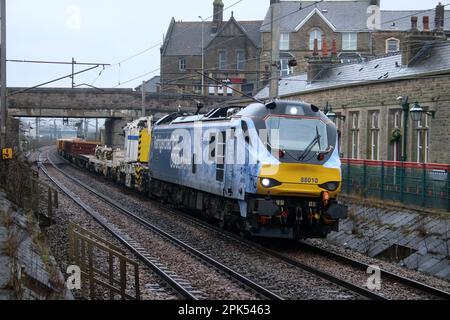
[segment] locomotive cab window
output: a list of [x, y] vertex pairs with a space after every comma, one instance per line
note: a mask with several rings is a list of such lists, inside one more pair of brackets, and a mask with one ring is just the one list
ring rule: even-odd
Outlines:
[[271, 117], [266, 121], [269, 138], [269, 142], [272, 147], [292, 151], [305, 151], [313, 142], [314, 144], [310, 152], [317, 152], [326, 150], [329, 147], [327, 127], [320, 119], [301, 118]]

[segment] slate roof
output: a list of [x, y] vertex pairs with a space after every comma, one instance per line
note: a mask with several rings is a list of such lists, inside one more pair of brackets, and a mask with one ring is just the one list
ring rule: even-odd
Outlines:
[[[381, 11], [381, 30], [398, 31], [408, 31], [411, 27], [411, 16], [417, 16], [418, 18], [419, 27], [421, 30], [423, 26], [422, 22], [424, 16], [429, 16], [430, 20], [430, 28], [433, 29], [435, 24], [435, 9], [430, 10], [402, 11]], [[444, 30], [450, 30], [450, 11], [445, 10]]]
[[[429, 48], [414, 64], [408, 67], [402, 65], [402, 57], [400, 53], [377, 58], [367, 61], [361, 63], [338, 65], [320, 73], [318, 78], [313, 83], [307, 83], [307, 73], [283, 78], [280, 82], [279, 90], [280, 96], [284, 96], [306, 92], [321, 89], [329, 89], [334, 87], [354, 85], [371, 81], [383, 81], [400, 78], [415, 76], [419, 76], [435, 72], [450, 72], [450, 42], [446, 42], [431, 44]], [[255, 97], [258, 99], [266, 99], [269, 95], [269, 88], [265, 87]]]
[[[367, 16], [366, 12], [368, 7], [368, 1], [326, 1], [318, 3], [314, 1], [281, 1], [281, 14], [280, 25], [281, 32], [293, 32], [298, 25], [313, 11], [317, 8], [333, 25], [337, 31], [346, 31], [367, 30]], [[270, 32], [271, 28], [271, 18], [269, 9], [261, 29], [261, 32]]]
[[[285, 18], [280, 19], [281, 27], [281, 32], [293, 32], [300, 23], [307, 18], [309, 14], [317, 8], [336, 29], [337, 32], [352, 31], [368, 31], [367, 25], [369, 1], [359, 0], [361, 1], [325, 1], [317, 3], [314, 1], [281, 1], [281, 16]], [[411, 25], [411, 16], [415, 15], [419, 17], [419, 27], [422, 28], [422, 16], [430, 16], [430, 27], [433, 28], [435, 16], [435, 8], [431, 10], [403, 11], [381, 11], [381, 30], [390, 30], [405, 31], [410, 29]], [[261, 28], [261, 32], [270, 32], [271, 27], [270, 18], [270, 11], [269, 9]], [[445, 30], [449, 29], [450, 11], [445, 11]], [[391, 25], [395, 20], [396, 26]]]
[[[169, 30], [163, 49], [165, 48], [165, 54], [172, 56], [184, 56], [201, 55], [202, 51], [201, 47], [202, 41], [202, 22], [177, 22], [173, 21]], [[262, 21], [236, 21], [246, 33], [249, 38], [259, 47], [261, 40], [260, 30]], [[212, 22], [205, 22], [204, 27], [204, 44], [205, 49], [211, 41], [215, 38], [216, 34], [211, 34]], [[228, 22], [223, 22], [222, 27], [227, 23]]]

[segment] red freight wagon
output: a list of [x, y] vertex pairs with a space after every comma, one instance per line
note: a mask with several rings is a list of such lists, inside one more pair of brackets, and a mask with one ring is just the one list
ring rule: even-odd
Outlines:
[[67, 155], [95, 155], [95, 151], [96, 147], [101, 143], [99, 142], [89, 141], [85, 141], [77, 140], [69, 141], [65, 140], [63, 144], [64, 152]]

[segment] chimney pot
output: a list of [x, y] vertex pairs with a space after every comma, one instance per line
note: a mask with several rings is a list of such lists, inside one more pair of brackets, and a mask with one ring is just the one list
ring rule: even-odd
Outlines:
[[423, 19], [423, 31], [427, 32], [431, 31], [430, 30], [429, 16], [424, 16]]
[[411, 31], [418, 31], [418, 17], [416, 16], [412, 16], [411, 19]]
[[314, 39], [314, 45], [313, 56], [317, 56], [319, 55], [318, 48], [318, 39], [316, 39], [318, 38]]
[[444, 29], [445, 12], [445, 8], [440, 1], [439, 3], [436, 7], [435, 14], [435, 31], [443, 31]]
[[322, 40], [322, 56], [324, 57], [328, 57], [329, 53], [327, 39], [325, 35], [323, 35]]
[[333, 39], [332, 42], [332, 57], [337, 57], [337, 44], [336, 39]]

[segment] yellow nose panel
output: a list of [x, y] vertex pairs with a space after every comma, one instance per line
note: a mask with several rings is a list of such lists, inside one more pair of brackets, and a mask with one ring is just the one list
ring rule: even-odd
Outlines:
[[[320, 188], [319, 185], [329, 182], [341, 182], [341, 175], [340, 170], [327, 168], [319, 165], [282, 163], [278, 165], [262, 165], [259, 182], [258, 183], [258, 194], [264, 195], [302, 197], [320, 197], [321, 193], [328, 190]], [[274, 179], [281, 183], [281, 185], [271, 188], [264, 188], [261, 183], [261, 178], [269, 178]], [[335, 198], [340, 191], [340, 187], [336, 192], [330, 192], [330, 197]]]

